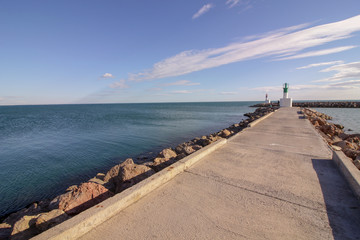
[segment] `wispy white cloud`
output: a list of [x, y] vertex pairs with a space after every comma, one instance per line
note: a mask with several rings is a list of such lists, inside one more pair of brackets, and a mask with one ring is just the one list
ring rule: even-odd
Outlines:
[[171, 96], [171, 94], [165, 93], [157, 93], [159, 94], [154, 94], [154, 96]]
[[335, 86], [351, 86], [356, 87], [360, 85], [360, 80], [348, 80], [348, 81], [333, 83], [332, 83], [328, 85]]
[[327, 49], [316, 51], [312, 51], [295, 55], [288, 57], [282, 57], [275, 60], [286, 60], [302, 58], [309, 57], [326, 55], [334, 53], [336, 53], [352, 49], [358, 46], [341, 46], [343, 47], [339, 47]]
[[128, 88], [130, 87], [126, 84], [126, 80], [120, 80], [120, 81], [112, 83], [110, 86], [112, 88], [116, 88], [123, 89]]
[[353, 78], [360, 78], [360, 62], [352, 62], [350, 63], [337, 65], [321, 70], [321, 72], [331, 72], [335, 71], [336, 73], [332, 76], [331, 77], [315, 81], [313, 82], [334, 82], [338, 81], [349, 80]]
[[212, 8], [215, 6], [212, 4], [207, 4], [203, 6], [197, 11], [199, 12], [197, 12], [193, 15], [192, 19], [195, 19], [199, 17], [207, 12]]
[[236, 6], [240, 6], [242, 7], [241, 12], [243, 12], [247, 10], [252, 8], [253, 7], [251, 3], [253, 1], [249, 0], [227, 0], [225, 4], [230, 8], [232, 8]]
[[161, 88], [156, 87], [152, 88], [150, 88], [146, 91], [160, 91], [164, 90]]
[[114, 76], [110, 73], [104, 73], [104, 74], [100, 76], [100, 79], [105, 79], [114, 78]]
[[344, 62], [339, 60], [339, 61], [324, 62], [311, 64], [304, 66], [296, 68], [296, 69], [300, 70], [301, 69], [307, 69], [309, 68], [323, 66], [330, 65], [343, 64]]
[[[139, 81], [178, 76], [201, 70], [217, 67], [223, 65], [246, 60], [267, 57], [289, 57], [309, 48], [322, 45], [334, 41], [350, 38], [354, 32], [360, 31], [360, 15], [340, 21], [317, 26], [301, 30], [296, 26], [280, 31], [264, 35], [260, 38], [246, 42], [241, 41], [230, 44], [225, 47], [201, 50], [191, 50], [185, 51], [154, 64], [153, 68], [139, 73], [129, 75], [129, 80]], [[296, 28], [298, 31], [293, 32]]]
[[244, 37], [240, 39], [239, 43], [262, 39], [262, 38], [266, 38], [270, 36], [275, 36], [273, 37], [280, 36], [294, 32], [298, 30], [300, 30], [310, 26], [312, 24], [310, 23], [302, 23], [304, 24], [300, 24], [292, 26], [279, 29], [271, 31], [265, 33], [252, 35]]
[[192, 91], [186, 90], [179, 90], [175, 91], [171, 91], [171, 93], [178, 94], [188, 94], [192, 93]]
[[221, 95], [236, 95], [239, 93], [237, 92], [220, 92]]
[[227, 0], [226, 3], [227, 6], [228, 4], [229, 8], [231, 8], [237, 5], [242, 1], [238, 0]]
[[166, 83], [161, 85], [162, 86], [189, 86], [200, 85], [200, 83], [195, 83], [188, 80], [181, 80], [174, 82], [170, 83]]

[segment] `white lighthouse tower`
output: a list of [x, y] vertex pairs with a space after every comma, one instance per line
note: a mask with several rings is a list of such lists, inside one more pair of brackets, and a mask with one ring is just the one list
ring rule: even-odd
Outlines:
[[268, 94], [266, 93], [265, 99], [265, 103], [268, 104], [270, 104], [270, 99], [268, 98]]
[[287, 83], [286, 82], [283, 86], [283, 98], [280, 99], [280, 107], [292, 107], [292, 99], [288, 97], [288, 92], [289, 84]]

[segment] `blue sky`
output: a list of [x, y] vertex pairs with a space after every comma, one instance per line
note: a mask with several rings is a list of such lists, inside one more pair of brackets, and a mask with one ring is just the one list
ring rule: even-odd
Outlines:
[[282, 94], [281, 85], [285, 82], [290, 83], [289, 95], [295, 100], [310, 99], [360, 99], [360, 2], [356, 0], [307, 0], [299, 1], [277, 0], [224, 0], [204, 1], [186, 0], [56, 1], [13, 1], [0, 1], [0, 105], [27, 104], [109, 103], [146, 102], [228, 101], [263, 100], [266, 91], [272, 100], [278, 100]]

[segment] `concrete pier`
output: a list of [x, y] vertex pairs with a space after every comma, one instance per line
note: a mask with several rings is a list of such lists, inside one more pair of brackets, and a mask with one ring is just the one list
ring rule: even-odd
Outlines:
[[298, 108], [282, 108], [261, 122], [228, 140], [226, 144], [209, 155], [162, 186], [158, 188], [84, 235], [79, 239], [227, 239], [360, 239], [360, 205], [332, 160], [332, 153], [310, 123], [298, 114]]

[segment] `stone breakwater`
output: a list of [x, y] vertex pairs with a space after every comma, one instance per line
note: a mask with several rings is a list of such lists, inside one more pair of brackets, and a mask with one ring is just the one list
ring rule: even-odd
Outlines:
[[320, 113], [311, 109], [305, 108], [302, 110], [305, 115], [315, 127], [331, 147], [335, 150], [339, 150], [343, 151], [346, 156], [350, 158], [354, 165], [360, 170], [360, 134], [347, 134], [343, 132], [344, 126], [337, 124], [330, 123], [326, 120], [331, 120], [331, 117], [322, 113]]
[[[293, 102], [293, 107], [312, 108], [360, 108], [360, 102], [358, 101], [344, 101], [338, 102], [334, 101], [331, 101], [327, 102]], [[271, 105], [272, 106], [279, 106], [278, 102], [274, 102], [270, 104], [266, 103], [264, 103], [256, 104], [250, 107], [267, 107]]]
[[86, 182], [68, 187], [67, 191], [53, 199], [34, 203], [28, 207], [7, 216], [0, 225], [0, 239], [28, 239], [60, 223], [85, 210], [119, 193], [179, 160], [216, 141], [223, 138], [228, 138], [243, 130], [253, 121], [272, 112], [278, 108], [275, 107], [261, 107], [256, 109], [253, 113], [246, 113], [247, 119], [215, 133], [193, 139], [187, 142], [182, 143], [173, 148], [167, 148], [158, 153], [156, 157], [152, 158], [141, 164], [137, 164], [130, 158], [115, 166], [105, 173], [99, 173], [95, 176]]
[[293, 102], [293, 106], [296, 107], [317, 108], [360, 108], [360, 102], [349, 101], [346, 102]]

